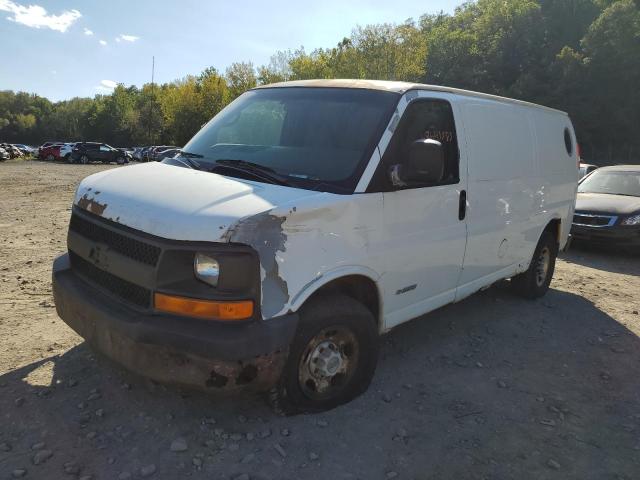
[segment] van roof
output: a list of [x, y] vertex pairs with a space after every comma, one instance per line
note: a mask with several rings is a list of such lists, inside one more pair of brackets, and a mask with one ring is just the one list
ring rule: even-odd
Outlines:
[[377, 90], [387, 91], [402, 94], [410, 90], [426, 90], [451, 93], [464, 96], [482, 98], [506, 103], [510, 103], [543, 109], [568, 115], [567, 113], [556, 109], [520, 100], [483, 93], [450, 87], [407, 82], [374, 80], [342, 79], [319, 79], [315, 80], [301, 80], [284, 82], [269, 84], [257, 87], [257, 89], [268, 88], [295, 87], [310, 87], [351, 88]]

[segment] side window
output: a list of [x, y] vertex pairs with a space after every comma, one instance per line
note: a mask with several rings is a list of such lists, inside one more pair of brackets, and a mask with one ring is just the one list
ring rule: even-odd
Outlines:
[[[390, 191], [411, 188], [418, 188], [441, 185], [454, 184], [459, 183], [459, 152], [452, 108], [446, 100], [426, 99], [417, 99], [408, 105], [390, 142], [369, 187], [368, 191]], [[444, 156], [444, 174], [440, 182], [428, 184], [414, 184], [402, 186], [397, 182], [392, 181], [395, 172], [407, 165], [409, 149], [413, 142], [421, 139], [431, 139], [436, 140], [442, 144]]]
[[106, 146], [102, 145], [101, 147], [100, 145], [100, 151], [105, 152], [109, 152], [110, 150], [110, 148]]

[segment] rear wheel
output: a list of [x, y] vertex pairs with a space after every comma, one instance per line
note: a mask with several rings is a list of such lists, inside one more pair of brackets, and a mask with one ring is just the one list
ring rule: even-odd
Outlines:
[[52, 154], [48, 154], [45, 159], [47, 161], [52, 162], [56, 159], [55, 158]]
[[70, 154], [66, 154], [64, 158], [67, 163], [72, 163], [72, 159]]
[[375, 319], [370, 311], [356, 300], [343, 295], [319, 296], [311, 301], [301, 310], [299, 323], [280, 382], [269, 394], [270, 403], [279, 414], [290, 414], [328, 410], [347, 402], [358, 396], [367, 389], [375, 371], [378, 356], [379, 342]]
[[541, 297], [547, 292], [553, 276], [558, 249], [558, 245], [555, 236], [552, 232], [544, 231], [534, 252], [534, 254], [528, 270], [512, 278], [511, 283], [514, 290], [518, 295], [528, 299], [536, 299]]
[[80, 158], [80, 163], [83, 164], [87, 164], [89, 163], [89, 159], [87, 155], [85, 154], [83, 154]]

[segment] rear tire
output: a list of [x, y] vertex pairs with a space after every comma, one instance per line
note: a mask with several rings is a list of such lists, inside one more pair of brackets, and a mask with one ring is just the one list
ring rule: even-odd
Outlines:
[[514, 292], [526, 299], [534, 300], [545, 295], [549, 288], [553, 276], [558, 250], [558, 244], [554, 234], [549, 231], [544, 231], [535, 250], [528, 270], [512, 278], [511, 283]]
[[300, 322], [290, 348], [290, 352], [279, 383], [269, 393], [269, 402], [277, 413], [288, 415], [307, 412], [318, 412], [328, 410], [350, 401], [366, 391], [374, 375], [378, 357], [379, 339], [375, 318], [369, 310], [359, 302], [345, 295], [333, 295], [314, 298], [300, 311]]
[[89, 159], [87, 155], [82, 155], [80, 158], [80, 163], [85, 165], [89, 163]]
[[52, 154], [48, 154], [45, 159], [47, 161], [52, 162], [56, 159], [55, 158]]

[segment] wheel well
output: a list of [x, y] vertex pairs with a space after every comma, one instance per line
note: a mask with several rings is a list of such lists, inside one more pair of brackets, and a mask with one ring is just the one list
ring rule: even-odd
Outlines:
[[375, 319], [378, 325], [380, 321], [380, 299], [378, 290], [374, 281], [367, 277], [362, 275], [349, 275], [331, 281], [321, 287], [311, 295], [310, 299], [320, 295], [335, 293], [340, 293], [348, 296], [360, 302], [371, 312]]
[[546, 226], [544, 231], [548, 231], [552, 233], [555, 237], [558, 244], [560, 243], [561, 227], [561, 220], [559, 219], [552, 219]]

